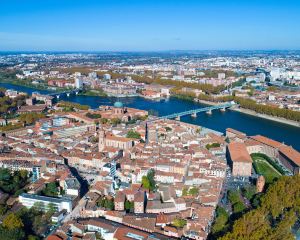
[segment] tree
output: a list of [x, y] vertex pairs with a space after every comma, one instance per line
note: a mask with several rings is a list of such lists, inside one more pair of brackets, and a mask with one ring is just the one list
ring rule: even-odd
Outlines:
[[300, 178], [299, 174], [294, 176], [283, 176], [269, 186], [265, 194], [262, 194], [259, 201], [260, 203], [256, 208], [244, 214], [234, 222], [229, 231], [225, 235], [218, 239], [222, 240], [241, 239], [245, 239], [254, 240], [258, 239], [275, 240], [282, 240], [280, 239], [290, 240], [295, 239], [291, 232], [292, 227], [293, 227], [300, 212]]
[[240, 201], [240, 193], [239, 191], [235, 191], [229, 190], [228, 193], [228, 199], [231, 203], [233, 205], [238, 202]]
[[216, 218], [212, 226], [212, 231], [211, 229], [212, 235], [216, 236], [220, 234], [219, 233], [226, 231], [226, 230], [228, 226], [229, 215], [223, 207], [217, 206], [216, 211]]
[[47, 207], [48, 211], [46, 212], [50, 215], [53, 215], [57, 210], [57, 208], [53, 203], [49, 203]]
[[23, 240], [25, 237], [25, 232], [21, 229], [14, 229], [0, 228], [0, 232], [1, 240]]
[[220, 144], [218, 143], [214, 143], [210, 144], [207, 144], [206, 147], [208, 150], [212, 148], [220, 147]]
[[28, 238], [28, 240], [39, 240], [39, 237], [31, 235], [29, 235]]
[[101, 118], [100, 121], [101, 124], [106, 124], [108, 121], [109, 120], [105, 118]]
[[36, 121], [41, 118], [45, 118], [45, 114], [41, 113], [25, 113], [23, 114], [22, 114], [18, 117], [20, 121], [24, 123], [25, 124], [30, 125], [34, 123]]
[[167, 126], [166, 128], [165, 126], [166, 131], [168, 132], [172, 131], [172, 128], [171, 128]]
[[43, 195], [51, 197], [57, 197], [58, 195], [58, 191], [59, 193], [58, 189], [57, 184], [56, 182], [51, 182], [47, 184], [45, 189], [42, 191]]
[[247, 186], [243, 188], [242, 187], [242, 192], [243, 196], [245, 196], [249, 201], [253, 198], [256, 193], [256, 187], [252, 185], [251, 186]]
[[172, 223], [172, 225], [176, 227], [177, 228], [182, 228], [187, 224], [187, 220], [180, 218], [176, 218]]
[[132, 202], [126, 199], [125, 204], [125, 210], [128, 212], [133, 212], [134, 206], [134, 202]]
[[35, 212], [39, 212], [44, 211], [44, 209], [45, 207], [43, 202], [39, 201], [40, 202], [35, 202], [33, 206], [32, 207]]
[[121, 123], [121, 119], [117, 118], [113, 118], [112, 120], [111, 118], [111, 123], [114, 125], [120, 124]]
[[6, 213], [7, 209], [7, 205], [5, 204], [1, 204], [0, 207], [0, 216], [2, 216]]
[[22, 228], [24, 225], [20, 217], [13, 213], [11, 213], [5, 217], [3, 221], [3, 226], [8, 229], [11, 230], [15, 229]]
[[142, 184], [145, 189], [150, 189], [150, 182], [147, 176], [143, 176], [142, 179]]
[[20, 170], [19, 172], [22, 179], [27, 179], [28, 175], [28, 171], [26, 170]]
[[93, 113], [88, 112], [87, 114], [86, 112], [86, 116], [93, 119], [97, 119], [101, 118], [101, 114]]
[[199, 191], [200, 190], [196, 187], [191, 187], [193, 188], [189, 189], [189, 195], [195, 196], [198, 195]]
[[154, 177], [155, 179], [155, 171], [152, 169], [150, 169], [147, 174], [147, 177], [149, 181], [150, 185], [149, 191], [150, 190], [152, 191], [156, 189], [156, 183]]
[[140, 133], [137, 132], [133, 130], [132, 130], [128, 131], [128, 132], [126, 136], [128, 138], [140, 139], [141, 137]]
[[187, 196], [188, 194], [188, 188], [186, 187], [184, 187], [182, 191], [182, 196]]
[[235, 214], [243, 212], [246, 208], [244, 204], [242, 204], [244, 203], [240, 201], [236, 203], [233, 205], [233, 213], [235, 213]]

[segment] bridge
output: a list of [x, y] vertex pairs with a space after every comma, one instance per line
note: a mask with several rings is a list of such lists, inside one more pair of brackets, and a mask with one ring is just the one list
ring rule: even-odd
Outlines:
[[82, 90], [78, 89], [72, 89], [74, 90], [69, 90], [61, 92], [56, 92], [47, 94], [48, 96], [52, 96], [58, 98], [58, 100], [60, 96], [65, 95], [68, 97], [72, 94], [76, 94], [76, 95]]
[[180, 117], [187, 116], [185, 115], [190, 115], [193, 117], [197, 117], [197, 114], [201, 112], [205, 112], [208, 114], [212, 114], [212, 111], [215, 110], [220, 109], [221, 111], [225, 111], [226, 109], [237, 105], [237, 104], [233, 102], [229, 102], [227, 103], [218, 105], [210, 106], [202, 108], [194, 109], [182, 112], [175, 113], [159, 117], [149, 120], [146, 122], [151, 122], [159, 120], [168, 119], [173, 119], [180, 120]]

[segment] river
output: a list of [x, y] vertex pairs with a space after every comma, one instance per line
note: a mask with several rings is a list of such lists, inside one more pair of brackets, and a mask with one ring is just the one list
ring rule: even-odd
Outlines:
[[[264, 119], [238, 112], [229, 110], [223, 112], [216, 110], [210, 115], [203, 113], [199, 113], [196, 119], [189, 116], [182, 117], [181, 121], [202, 126], [213, 129], [224, 133], [226, 128], [233, 128], [244, 132], [248, 135], [253, 135], [260, 134], [292, 146], [300, 152], [300, 128]], [[156, 101], [137, 97], [119, 98], [125, 106], [141, 109], [154, 111], [160, 116], [161, 116], [177, 112], [180, 112], [207, 106], [200, 103], [195, 103], [191, 101], [179, 99], [174, 97], [164, 100]], [[102, 105], [111, 105], [119, 99], [112, 97], [103, 97], [81, 96], [71, 95], [70, 97], [64, 96], [59, 99], [69, 101], [91, 106], [92, 108], [96, 108]], [[4, 83], [0, 83], [0, 87], [4, 87], [8, 89], [13, 89], [29, 93], [37, 90], [31, 88]], [[45, 94], [48, 91], [38, 91]]]

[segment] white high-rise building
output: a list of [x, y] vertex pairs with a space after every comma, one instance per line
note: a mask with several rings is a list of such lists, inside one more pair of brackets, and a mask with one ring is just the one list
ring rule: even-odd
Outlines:
[[104, 80], [110, 80], [111, 79], [111, 75], [109, 74], [104, 74], [103, 77]]
[[81, 78], [77, 77], [76, 79], [75, 77], [75, 88], [79, 89], [83, 87], [83, 80]]

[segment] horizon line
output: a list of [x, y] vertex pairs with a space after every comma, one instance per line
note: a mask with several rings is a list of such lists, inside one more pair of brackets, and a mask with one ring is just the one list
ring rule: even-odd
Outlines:
[[300, 49], [208, 49], [198, 50], [178, 49], [175, 49], [171, 50], [0, 50], [0, 53], [7, 52], [18, 52], [22, 53], [31, 52], [68, 52], [75, 53], [73, 52], [80, 53], [105, 53], [109, 52], [114, 53], [125, 53], [123, 52], [129, 53], [127, 52], [137, 53], [146, 52], [144, 53], [163, 52], [246, 52], [244, 51], [253, 52], [260, 52], [265, 51], [263, 52], [282, 51], [300, 51]]

